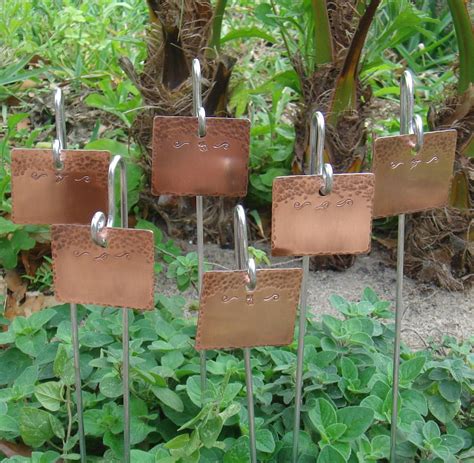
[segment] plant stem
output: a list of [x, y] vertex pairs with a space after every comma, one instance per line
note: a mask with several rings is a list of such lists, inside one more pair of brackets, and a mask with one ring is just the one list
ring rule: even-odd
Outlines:
[[340, 74], [337, 80], [330, 107], [328, 122], [334, 126], [336, 126], [340, 116], [346, 111], [355, 109], [356, 105], [357, 71], [363, 47], [364, 46], [367, 34], [381, 0], [371, 0], [360, 20], [358, 27], [353, 37]]
[[212, 27], [212, 33], [211, 38], [209, 42], [209, 46], [210, 48], [219, 52], [221, 47], [221, 42], [222, 24], [223, 18], [227, 4], [227, 0], [217, 0], [214, 15]]
[[463, 95], [474, 82], [474, 35], [469, 14], [467, 7], [467, 3], [462, 0], [447, 0], [448, 5], [452, 16], [458, 44], [459, 52], [459, 78], [457, 91], [459, 95]]
[[[66, 402], [68, 418], [68, 423], [65, 444], [69, 441], [71, 435], [72, 429], [72, 422], [73, 420], [71, 406], [71, 400], [70, 387], [68, 384], [66, 387]], [[65, 454], [66, 453], [64, 447], [63, 450], [63, 454]]]

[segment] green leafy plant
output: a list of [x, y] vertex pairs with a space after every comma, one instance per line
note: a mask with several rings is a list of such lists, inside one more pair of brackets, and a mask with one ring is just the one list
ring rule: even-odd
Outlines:
[[97, 84], [102, 93], [90, 93], [85, 99], [86, 104], [92, 107], [98, 108], [110, 113], [119, 118], [125, 124], [127, 128], [130, 128], [136, 116], [136, 110], [141, 106], [141, 97], [137, 89], [128, 81], [120, 81], [114, 89], [111, 79], [105, 79]]
[[23, 277], [31, 282], [31, 289], [32, 289], [44, 292], [45, 291], [50, 291], [53, 286], [53, 279], [52, 260], [49, 256], [44, 256], [43, 261], [36, 271], [33, 276], [27, 275], [23, 275]]
[[[195, 319], [183, 315], [185, 300], [179, 296], [168, 298], [156, 296], [156, 311], [130, 314], [131, 352], [132, 429], [133, 461], [244, 463], [248, 461], [248, 421], [244, 384], [245, 371], [241, 351], [208, 351], [208, 387], [203, 403], [201, 399], [198, 353], [194, 350]], [[300, 443], [300, 461], [322, 463], [328, 462], [387, 461], [389, 450], [389, 432], [391, 408], [391, 342], [394, 327], [384, 319], [391, 315], [388, 303], [379, 299], [372, 290], [366, 289], [360, 302], [351, 302], [337, 296], [331, 298], [332, 305], [341, 312], [342, 318], [326, 316], [320, 321], [309, 320], [305, 351], [303, 421]], [[0, 385], [0, 438], [27, 444], [37, 453], [30, 459], [14, 457], [6, 462], [75, 460], [78, 437], [74, 417], [70, 322], [67, 307], [59, 306], [34, 314], [29, 318], [17, 317], [0, 336]], [[400, 376], [399, 447], [397, 462], [471, 461], [472, 455], [472, 342], [449, 339], [418, 353], [403, 348]], [[121, 316], [118, 310], [79, 305], [81, 357], [88, 461], [120, 462], [123, 425], [121, 399], [122, 387]], [[258, 455], [259, 461], [286, 462], [291, 459], [296, 341], [284, 348], [256, 348], [252, 350]]]

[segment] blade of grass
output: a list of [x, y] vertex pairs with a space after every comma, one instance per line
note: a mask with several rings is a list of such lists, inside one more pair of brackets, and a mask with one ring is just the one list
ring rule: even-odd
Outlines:
[[214, 10], [214, 14], [212, 26], [212, 33], [211, 38], [209, 43], [209, 47], [219, 52], [221, 47], [222, 41], [221, 43], [222, 24], [223, 18], [227, 4], [227, 0], [217, 0], [216, 5]]
[[316, 65], [319, 65], [329, 63], [333, 61], [333, 48], [332, 37], [328, 14], [326, 0], [312, 0], [312, 9], [314, 21], [314, 39], [315, 57]]

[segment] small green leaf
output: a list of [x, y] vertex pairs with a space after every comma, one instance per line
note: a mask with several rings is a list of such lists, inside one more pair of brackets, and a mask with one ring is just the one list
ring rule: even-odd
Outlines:
[[343, 357], [341, 360], [341, 368], [343, 377], [348, 380], [351, 381], [358, 379], [358, 370], [355, 364], [347, 357]]
[[65, 345], [64, 344], [60, 344], [57, 351], [53, 366], [53, 370], [55, 375], [61, 379], [63, 383], [67, 385], [71, 385], [74, 383], [75, 379], [74, 365], [72, 360]]
[[28, 334], [24, 335], [17, 335], [15, 342], [16, 347], [20, 350], [26, 354], [30, 355], [32, 357], [36, 357], [39, 353], [44, 347], [47, 342], [47, 337], [45, 329], [41, 329], [35, 333]]
[[432, 439], [440, 437], [440, 430], [438, 426], [434, 421], [430, 420], [424, 424], [423, 429], [422, 431], [425, 438], [429, 441], [433, 440]]
[[164, 387], [153, 386], [151, 389], [153, 393], [162, 403], [179, 412], [184, 412], [184, 405], [181, 399], [177, 393], [168, 388]]
[[266, 453], [273, 453], [275, 449], [275, 443], [273, 435], [270, 430], [266, 429], [258, 429], [256, 432], [256, 444], [257, 450]]
[[17, 421], [12, 417], [8, 415], [1, 414], [0, 417], [0, 433], [10, 433], [15, 434], [16, 437], [19, 433], [19, 425]]
[[38, 330], [44, 326], [48, 322], [56, 315], [56, 311], [52, 309], [44, 309], [33, 313], [28, 319], [29, 324], [34, 330]]
[[371, 409], [374, 411], [375, 418], [378, 420], [383, 421], [385, 420], [383, 407], [384, 401], [377, 396], [373, 395], [371, 395], [366, 397], [361, 401], [360, 405]]
[[172, 351], [167, 353], [161, 358], [161, 362], [163, 366], [166, 366], [172, 369], [176, 369], [180, 367], [184, 362], [184, 358], [183, 354], [179, 351]]
[[429, 395], [428, 398], [428, 405], [429, 409], [433, 416], [443, 423], [447, 423], [451, 421], [456, 415], [459, 411], [461, 405], [460, 401], [452, 402], [448, 402], [442, 397], [438, 395]]
[[275, 43], [277, 39], [264, 30], [255, 27], [251, 27], [247, 28], [234, 29], [232, 30], [220, 39], [221, 44], [232, 40], [246, 38], [259, 38], [264, 40], [270, 43]]
[[326, 433], [330, 441], [335, 441], [339, 439], [346, 431], [347, 430], [347, 426], [345, 424], [341, 423], [334, 423], [326, 428]]
[[0, 216], [0, 235], [6, 235], [10, 233], [12, 233], [21, 228], [21, 225], [15, 224], [11, 221], [6, 219], [2, 216]]
[[317, 460], [317, 463], [346, 463], [346, 460], [341, 453], [332, 446], [327, 444], [321, 451]]
[[212, 448], [215, 444], [221, 432], [223, 426], [223, 422], [222, 418], [218, 415], [209, 419], [202, 425], [198, 428], [199, 436], [203, 444], [207, 448]]
[[37, 399], [45, 409], [52, 411], [58, 411], [64, 401], [63, 397], [64, 389], [63, 385], [59, 382], [52, 381], [39, 384], [35, 389], [35, 395]]
[[230, 449], [225, 452], [223, 463], [250, 463], [249, 450], [249, 438], [246, 436], [242, 436], [234, 442]]
[[446, 434], [441, 436], [442, 445], [448, 448], [451, 453], [454, 454], [458, 453], [464, 446], [464, 440], [457, 436], [449, 434]]
[[325, 433], [327, 427], [337, 422], [336, 410], [330, 402], [325, 399], [321, 398], [316, 400], [314, 405], [309, 411], [308, 415], [312, 423], [319, 432]]
[[455, 381], [445, 380], [439, 383], [438, 388], [439, 386], [439, 391], [443, 398], [450, 402], [455, 402], [459, 400], [461, 395], [461, 384]]
[[100, 392], [106, 397], [111, 398], [115, 398], [121, 396], [123, 392], [123, 387], [122, 380], [115, 374], [109, 374], [103, 377], [99, 384]]
[[350, 442], [359, 437], [367, 430], [372, 423], [374, 418], [374, 411], [368, 408], [360, 406], [350, 406], [337, 410], [337, 422], [343, 423], [347, 426], [347, 430], [339, 440], [343, 442]]
[[409, 408], [415, 411], [424, 416], [428, 413], [428, 408], [426, 398], [423, 393], [414, 389], [408, 389], [401, 392], [402, 403], [403, 407]]
[[425, 357], [419, 356], [403, 362], [400, 366], [400, 385], [407, 385], [416, 379], [421, 372], [424, 366], [426, 361]]
[[20, 415], [20, 433], [23, 440], [26, 444], [35, 447], [41, 447], [46, 441], [51, 439], [54, 435], [61, 434], [62, 426], [58, 419], [51, 414], [43, 410], [29, 407], [22, 408]]

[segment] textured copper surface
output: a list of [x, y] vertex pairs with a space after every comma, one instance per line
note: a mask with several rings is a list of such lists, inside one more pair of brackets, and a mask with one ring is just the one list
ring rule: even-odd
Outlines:
[[85, 224], [90, 222], [94, 213], [99, 210], [107, 212], [107, 179], [110, 157], [110, 153], [106, 151], [78, 150], [62, 150], [64, 168], [58, 172], [54, 167], [52, 150], [42, 149], [13, 149], [11, 161], [12, 185], [12, 219], [15, 223], [28, 224], [43, 224], [68, 223]]
[[423, 147], [417, 154], [413, 150], [415, 135], [405, 135], [377, 138], [374, 143], [373, 171], [376, 175], [374, 209], [374, 217], [383, 217], [447, 206], [448, 201], [454, 161], [457, 135], [456, 130], [441, 131], [425, 133]]
[[257, 271], [257, 285], [254, 291], [246, 290], [247, 275], [245, 271], [214, 271], [204, 273], [200, 304], [198, 326], [196, 338], [196, 349], [213, 349], [287, 345], [291, 343], [293, 339], [295, 318], [299, 298], [302, 275], [302, 269], [266, 269]]
[[152, 231], [142, 230], [111, 228], [107, 229], [108, 244], [106, 248], [97, 245], [91, 240], [90, 227], [85, 225], [52, 225], [52, 249], [55, 295], [57, 299], [63, 302], [141, 309], [154, 309], [154, 240]]
[[198, 133], [198, 119], [194, 117], [170, 117], [158, 116], [154, 118], [153, 135], [152, 192], [155, 195], [170, 194], [188, 196], [200, 195], [211, 196], [243, 197], [247, 194], [250, 122], [246, 119], [220, 118], [214, 117], [206, 119], [206, 136], [199, 138]]
[[334, 174], [333, 191], [324, 197], [318, 192], [323, 185], [322, 177], [309, 175], [278, 177], [273, 181], [272, 204], [272, 254], [279, 256], [320, 255], [367, 253], [370, 249], [373, 199], [374, 190], [374, 174]]

